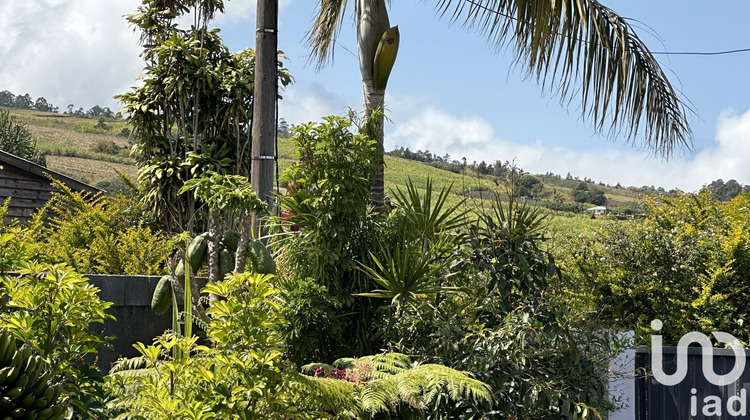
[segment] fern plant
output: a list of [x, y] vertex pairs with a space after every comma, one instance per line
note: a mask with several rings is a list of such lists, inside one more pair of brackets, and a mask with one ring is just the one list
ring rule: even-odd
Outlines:
[[494, 401], [492, 391], [488, 385], [471, 377], [466, 373], [439, 364], [416, 364], [406, 355], [398, 353], [385, 353], [353, 359], [351, 358], [340, 359], [329, 365], [316, 363], [306, 365], [301, 369], [305, 373], [312, 376], [322, 384], [332, 379], [350, 383], [354, 391], [352, 395], [356, 404], [355, 418], [371, 418], [379, 414], [397, 413], [407, 417], [422, 414], [431, 408], [442, 399], [463, 400], [490, 407]]

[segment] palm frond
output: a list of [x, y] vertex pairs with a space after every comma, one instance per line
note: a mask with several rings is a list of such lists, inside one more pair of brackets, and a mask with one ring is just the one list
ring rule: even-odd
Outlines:
[[310, 61], [315, 61], [317, 69], [323, 67], [329, 59], [333, 59], [334, 47], [342, 25], [346, 8], [347, 0], [320, 0], [320, 4], [318, 9], [318, 13], [307, 35], [307, 43], [311, 50]]
[[672, 86], [655, 58], [638, 36], [627, 20], [595, 0], [437, 0], [436, 7], [443, 16], [449, 16], [452, 21], [462, 21], [464, 26], [485, 35], [497, 49], [511, 48], [515, 55], [516, 64], [523, 68], [528, 76], [537, 80], [544, 88], [557, 93], [563, 103], [570, 103], [577, 95], [580, 99], [580, 109], [584, 117], [590, 120], [598, 132], [609, 126], [609, 135], [624, 133], [631, 143], [636, 143], [636, 137], [641, 137], [643, 145], [664, 157], [669, 157], [677, 145], [690, 149], [692, 137], [686, 114], [691, 111]]

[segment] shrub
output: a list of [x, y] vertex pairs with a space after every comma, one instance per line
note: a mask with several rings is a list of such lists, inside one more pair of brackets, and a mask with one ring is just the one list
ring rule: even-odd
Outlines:
[[117, 145], [114, 141], [108, 140], [100, 140], [91, 148], [94, 152], [112, 155], [118, 155], [123, 148]]
[[398, 351], [422, 355], [425, 361], [434, 361], [473, 373], [475, 377], [491, 386], [497, 404], [491, 413], [468, 402], [444, 403], [434, 409], [432, 418], [482, 418], [489, 415], [499, 418], [535, 419], [542, 418], [592, 418], [609, 408], [606, 368], [609, 358], [619, 350], [619, 344], [609, 332], [593, 333], [591, 327], [581, 322], [562, 306], [549, 301], [550, 282], [558, 273], [553, 257], [543, 250], [545, 217], [541, 210], [512, 200], [506, 203], [497, 195], [490, 209], [478, 213], [477, 220], [468, 225], [468, 236], [454, 252], [450, 265], [453, 275], [443, 277], [440, 292], [407, 306], [401, 314], [391, 312], [387, 318], [386, 335]]
[[64, 262], [79, 272], [111, 274], [164, 274], [165, 270], [161, 265], [171, 250], [166, 235], [151, 228], [147, 223], [149, 218], [136, 199], [122, 196], [93, 196], [72, 191], [61, 182], [53, 182], [60, 192], [55, 192], [50, 200], [34, 217], [31, 229], [32, 238], [42, 245], [37, 256], [40, 260], [52, 263]]
[[93, 363], [96, 357], [85, 357], [96, 353], [98, 348], [106, 344], [109, 338], [91, 330], [91, 324], [100, 323], [112, 318], [104, 312], [112, 304], [102, 301], [98, 296], [99, 290], [88, 283], [87, 279], [64, 265], [55, 265], [27, 263], [18, 277], [5, 275], [0, 276], [0, 293], [4, 298], [0, 307], [0, 329], [8, 332], [48, 363], [49, 384], [62, 384], [63, 392], [61, 403], [75, 412], [74, 418], [96, 418], [95, 414], [103, 409], [103, 392], [101, 388], [101, 376]]
[[750, 205], [750, 195], [742, 194], [725, 204], [713, 199], [708, 191], [695, 194], [682, 194], [675, 198], [646, 199], [644, 220], [609, 225], [604, 229], [574, 238], [563, 260], [566, 274], [560, 299], [589, 311], [603, 322], [625, 329], [635, 329], [640, 337], [651, 336], [650, 323], [655, 318], [663, 321], [665, 342], [676, 343], [679, 337], [690, 331], [724, 331], [735, 335], [745, 343], [750, 342], [750, 336], [744, 326], [748, 319], [747, 302], [750, 296], [746, 280], [750, 274], [750, 222], [746, 214]]
[[[322, 338], [321, 346], [313, 352], [296, 355], [294, 360], [308, 360], [312, 358], [329, 362], [338, 357], [367, 354], [380, 348], [376, 338], [377, 326], [371, 323], [373, 304], [368, 300], [352, 298], [353, 293], [368, 291], [370, 282], [358, 269], [358, 263], [365, 261], [376, 243], [379, 215], [370, 213], [368, 207], [370, 189], [378, 160], [377, 143], [363, 134], [352, 132], [353, 121], [348, 117], [329, 116], [320, 123], [303, 124], [294, 127], [292, 140], [300, 150], [300, 161], [288, 168], [282, 176], [289, 182], [288, 195], [280, 198], [282, 211], [281, 216], [271, 218], [277, 235], [273, 244], [285, 284], [303, 284], [310, 277], [317, 283], [305, 291], [288, 288], [289, 293], [312, 293], [316, 286], [325, 287], [329, 303], [315, 309], [326, 312], [338, 306], [336, 316], [328, 321], [333, 334]], [[319, 332], [313, 319], [298, 323], [293, 336], [306, 337]], [[298, 350], [308, 348], [306, 344], [291, 337], [290, 345]], [[303, 323], [308, 324], [309, 330], [303, 330]], [[315, 293], [317, 303], [322, 295]], [[337, 332], [343, 330], [341, 337]]]
[[[272, 276], [240, 274], [229, 276], [225, 281], [209, 284], [203, 291], [217, 295], [221, 300], [212, 301], [208, 312], [213, 317], [205, 332], [211, 345], [199, 345], [195, 337], [185, 338], [170, 334], [157, 338], [152, 346], [136, 345], [142, 355], [136, 359], [119, 363], [107, 379], [107, 386], [114, 396], [108, 407], [121, 418], [159, 419], [164, 418], [289, 418], [312, 419], [329, 418], [344, 419], [371, 418], [380, 413], [387, 415], [415, 408], [417, 413], [437, 401], [449, 398], [492, 402], [488, 386], [448, 367], [432, 365], [413, 366], [407, 356], [388, 354], [340, 361], [336, 374], [326, 377], [301, 375], [282, 358], [284, 344], [279, 333], [284, 321], [281, 315], [280, 292], [271, 285]], [[305, 369], [311, 373], [317, 365]]]
[[0, 110], [0, 149], [6, 152], [28, 160], [40, 165], [45, 166], [46, 162], [45, 156], [36, 148], [36, 141], [24, 124], [18, 122], [11, 116], [9, 111], [4, 111]]

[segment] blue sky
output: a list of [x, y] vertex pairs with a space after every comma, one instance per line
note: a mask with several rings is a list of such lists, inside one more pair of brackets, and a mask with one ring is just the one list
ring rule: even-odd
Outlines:
[[[512, 160], [532, 173], [550, 171], [628, 185], [654, 185], [692, 190], [719, 177], [750, 184], [750, 149], [744, 145], [750, 138], [750, 98], [746, 74], [750, 66], [750, 53], [716, 56], [659, 56], [660, 63], [697, 113], [690, 120], [696, 137], [693, 152], [679, 152], [669, 162], [628, 145], [626, 139], [597, 135], [574, 108], [562, 107], [555, 95], [545, 94], [534, 81], [523, 79], [522, 74], [511, 66], [511, 55], [493, 50], [482, 37], [436, 16], [432, 1], [402, 0], [392, 2], [391, 23], [400, 27], [401, 49], [389, 83], [386, 100], [390, 122], [386, 128], [386, 148], [398, 145], [479, 161]], [[138, 0], [34, 0], [28, 1], [0, 0], [0, 31], [5, 41], [0, 47], [0, 88], [45, 97], [62, 108], [69, 102], [87, 108], [95, 104], [118, 106], [110, 97], [132, 85], [141, 67], [135, 36], [120, 16], [136, 9]], [[292, 124], [317, 119], [323, 115], [361, 108], [361, 90], [351, 10], [339, 39], [334, 61], [318, 72], [308, 61], [304, 37], [315, 11], [315, 0], [284, 0], [281, 7], [279, 48], [289, 56], [288, 67], [297, 82], [288, 88], [280, 105], [281, 115]], [[700, 2], [611, 0], [603, 3], [632, 20], [643, 40], [654, 51], [711, 51], [750, 48], [750, 34], [745, 27], [750, 5], [747, 1]], [[227, 15], [216, 19], [226, 42], [233, 51], [254, 46], [254, 1], [232, 0], [227, 3]]]

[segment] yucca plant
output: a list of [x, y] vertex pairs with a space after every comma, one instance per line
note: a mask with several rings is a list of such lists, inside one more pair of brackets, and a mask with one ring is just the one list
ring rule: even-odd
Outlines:
[[419, 190], [409, 177], [406, 186], [406, 191], [402, 191], [399, 187], [392, 191], [394, 199], [399, 206], [405, 209], [406, 218], [423, 238], [430, 238], [442, 233], [458, 230], [467, 225], [467, 220], [461, 208], [466, 199], [462, 199], [457, 203], [447, 207], [446, 203], [452, 189], [453, 184], [443, 187], [433, 200], [435, 190], [432, 179], [428, 177], [425, 187], [425, 194], [420, 194]]
[[421, 242], [398, 243], [392, 252], [384, 247], [381, 251], [383, 255], [380, 259], [371, 252], [370, 254], [374, 267], [361, 264], [360, 269], [381, 288], [366, 292], [356, 294], [356, 296], [389, 299], [400, 308], [421, 299], [447, 289], [441, 285], [443, 279], [452, 274], [444, 272], [449, 264], [449, 260], [439, 258], [438, 254], [432, 248], [423, 253]]

